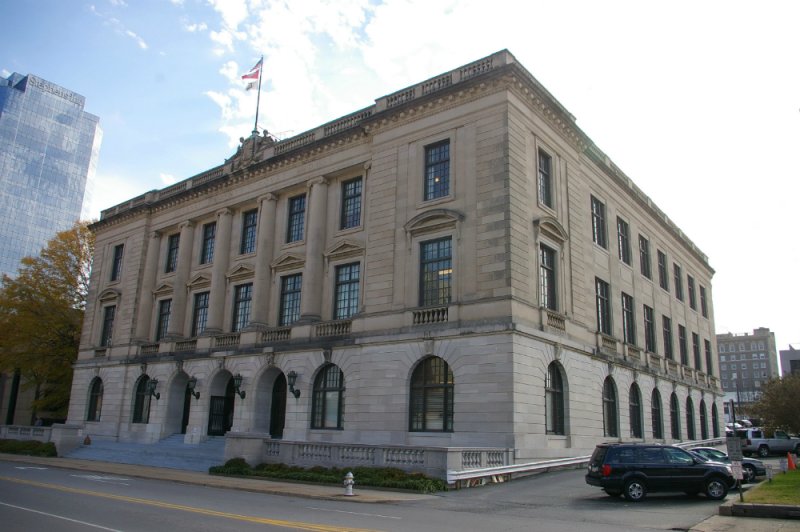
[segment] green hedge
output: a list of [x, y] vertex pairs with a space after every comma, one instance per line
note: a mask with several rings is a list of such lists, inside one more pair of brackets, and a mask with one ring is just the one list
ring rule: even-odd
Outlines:
[[214, 466], [209, 469], [209, 474], [225, 476], [227, 475], [257, 477], [281, 480], [288, 480], [317, 483], [341, 485], [347, 472], [352, 472], [357, 486], [365, 486], [411, 490], [424, 493], [428, 493], [447, 490], [447, 485], [443, 480], [430, 478], [420, 473], [408, 473], [402, 470], [394, 468], [371, 468], [367, 467], [345, 468], [326, 468], [318, 466], [310, 468], [305, 468], [280, 464], [261, 464], [253, 468], [243, 458], [234, 458], [229, 460], [222, 466]]
[[18, 440], [0, 439], [0, 453], [18, 454], [34, 456], [53, 457], [57, 456], [55, 444], [51, 442], [46, 443], [32, 440]]

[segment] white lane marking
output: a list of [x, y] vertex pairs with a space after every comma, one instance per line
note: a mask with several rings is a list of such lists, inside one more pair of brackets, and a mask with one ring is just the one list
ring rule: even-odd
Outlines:
[[395, 519], [399, 520], [403, 518], [395, 516], [389, 516], [378, 514], [363, 513], [347, 511], [331, 509], [322, 508], [314, 507], [305, 507], [309, 509], [330, 512], [342, 513], [347, 514], [372, 517], [377, 517], [391, 519]]
[[25, 470], [29, 469], [38, 470], [46, 470], [49, 468], [43, 467], [42, 467], [22, 466], [16, 466], [16, 469]]
[[102, 483], [120, 484], [126, 486], [130, 485], [124, 482], [131, 479], [117, 477], [113, 477], [97, 475], [78, 475], [72, 474], [70, 477], [81, 478]]
[[87, 522], [73, 519], [67, 517], [61, 516], [24, 507], [14, 505], [2, 502], [0, 502], [0, 505], [7, 506], [13, 508], [30, 512], [71, 522], [95, 528], [112, 532], [122, 532], [121, 530], [113, 529]]

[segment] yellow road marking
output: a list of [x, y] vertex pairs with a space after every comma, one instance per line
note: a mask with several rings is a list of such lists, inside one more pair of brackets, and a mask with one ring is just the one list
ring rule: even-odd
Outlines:
[[175, 510], [190, 512], [205, 515], [284, 527], [293, 529], [320, 532], [379, 532], [369, 529], [360, 529], [349, 527], [341, 527], [329, 525], [299, 522], [243, 515], [170, 503], [149, 499], [138, 498], [52, 484], [23, 479], [0, 476], [0, 480], [3, 480], [72, 493], [146, 505]]

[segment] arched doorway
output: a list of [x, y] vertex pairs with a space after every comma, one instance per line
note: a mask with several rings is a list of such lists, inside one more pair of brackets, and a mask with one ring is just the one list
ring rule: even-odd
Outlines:
[[186, 434], [191, 408], [192, 388], [187, 381], [184, 391], [183, 402], [182, 418], [181, 425], [181, 434]]
[[275, 379], [272, 388], [272, 393], [270, 411], [269, 433], [271, 438], [279, 439], [282, 438], [285, 424], [285, 416], [287, 393], [287, 382], [283, 373], [279, 373]]
[[[208, 430], [207, 433], [210, 436], [222, 436], [231, 429], [233, 422], [234, 400], [235, 396], [233, 379], [228, 371], [223, 374], [219, 374], [214, 380], [214, 384], [211, 389]], [[222, 388], [220, 384], [220, 380], [225, 380], [224, 392], [219, 394]]]

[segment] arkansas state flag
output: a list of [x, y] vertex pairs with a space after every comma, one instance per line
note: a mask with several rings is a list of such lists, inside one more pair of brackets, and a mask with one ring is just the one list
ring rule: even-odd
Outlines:
[[256, 65], [247, 73], [242, 76], [241, 79], [250, 81], [249, 82], [245, 90], [249, 90], [256, 87], [261, 74], [261, 70], [263, 62], [263, 56]]

